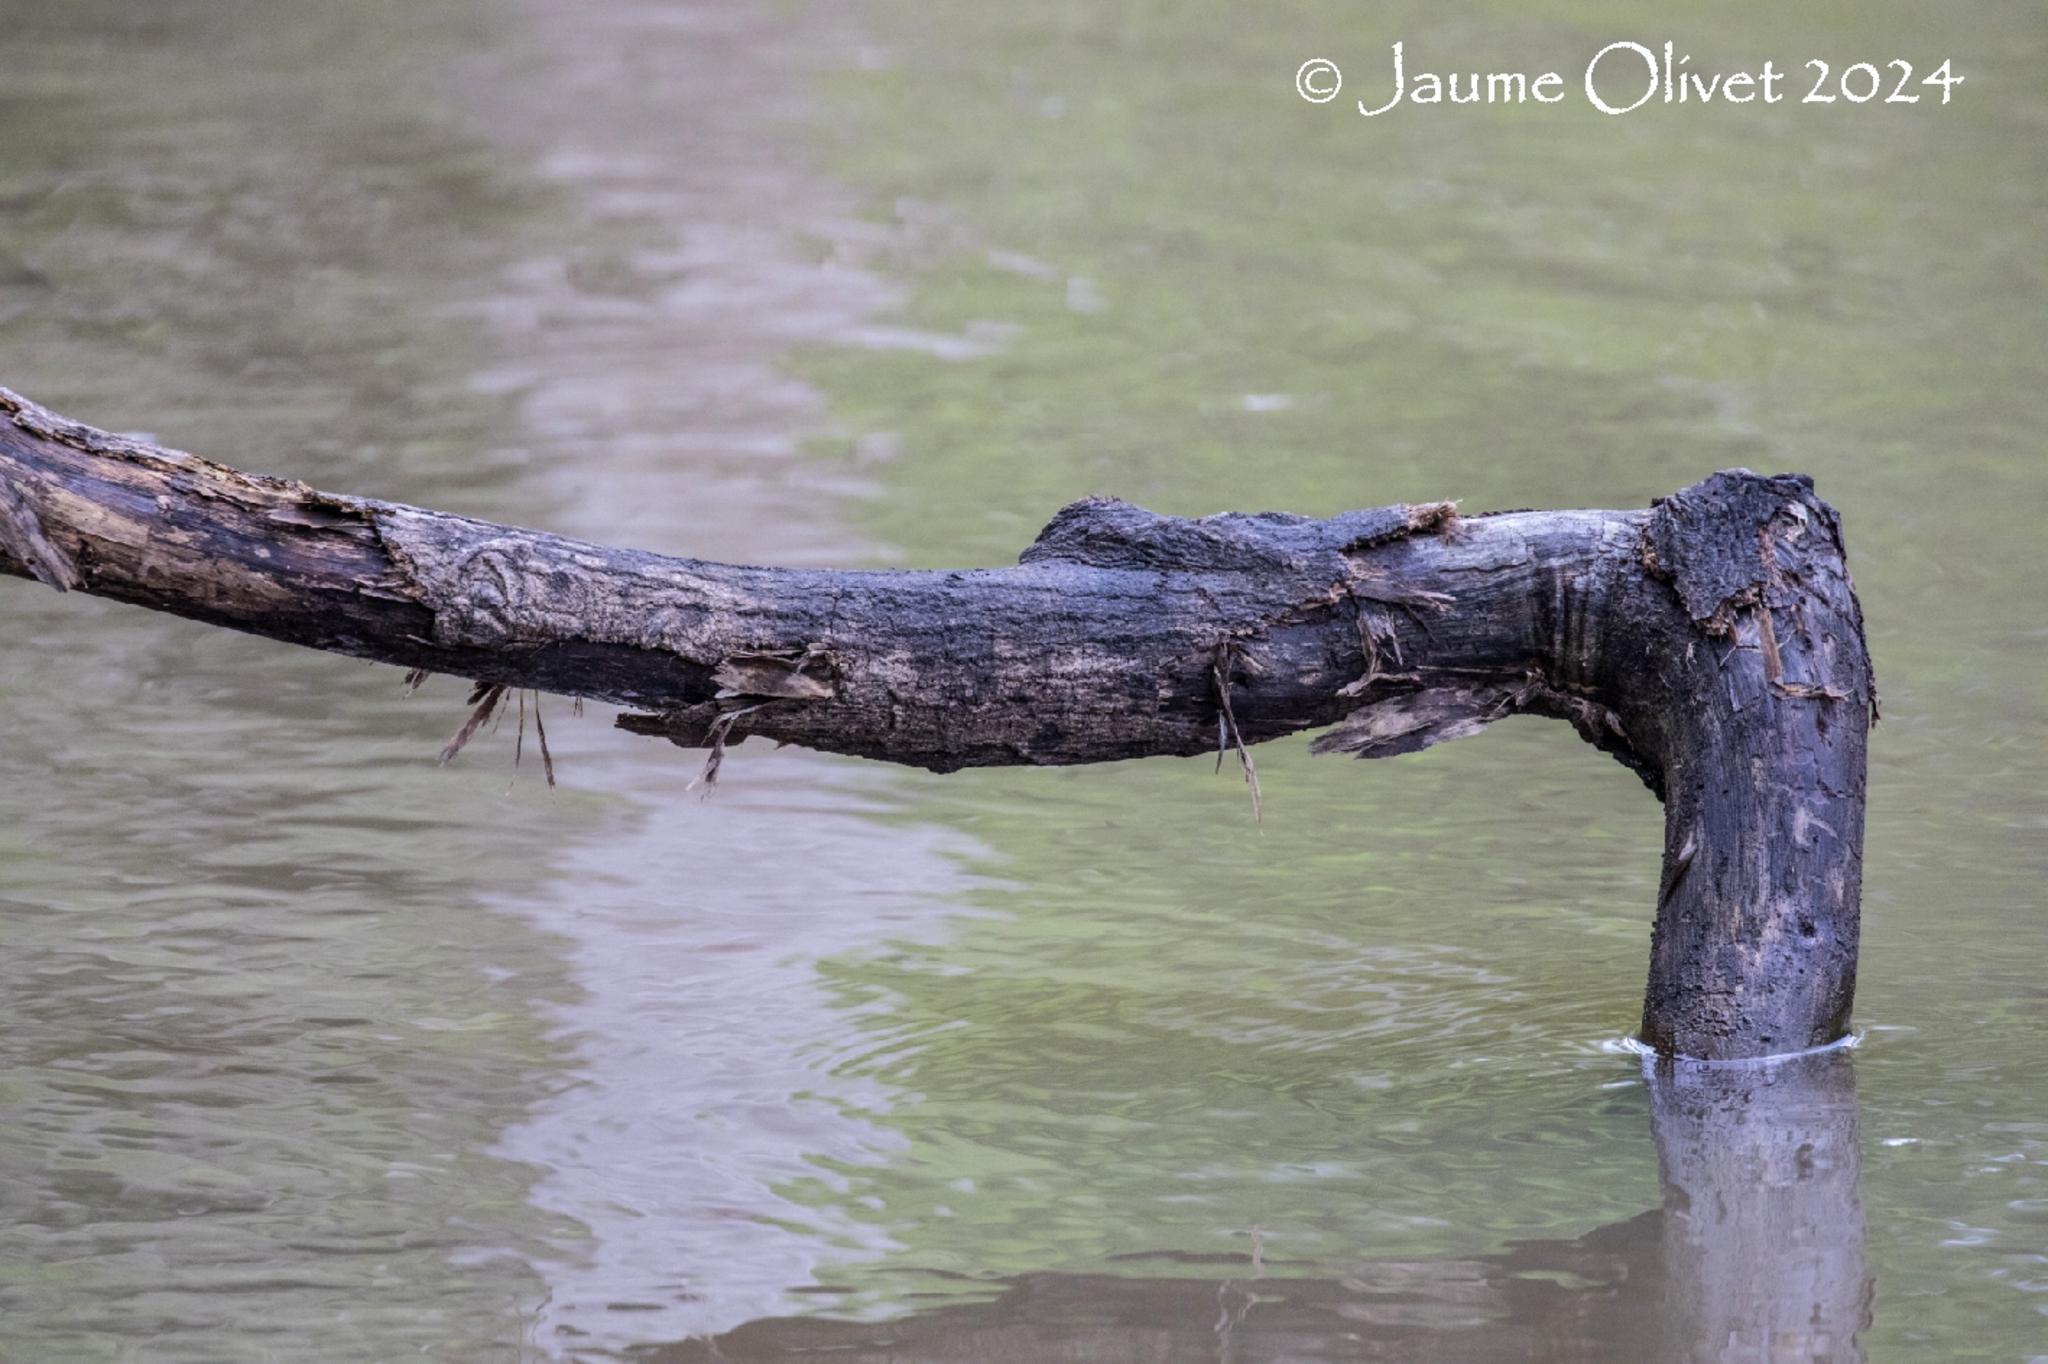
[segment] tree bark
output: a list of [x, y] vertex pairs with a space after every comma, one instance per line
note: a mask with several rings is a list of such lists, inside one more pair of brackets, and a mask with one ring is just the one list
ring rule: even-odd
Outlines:
[[294, 643], [476, 680], [488, 688], [532, 687], [629, 707], [621, 726], [713, 752], [747, 735], [944, 771], [979, 765], [1076, 763], [1236, 749], [1296, 731], [1329, 726], [1313, 749], [1376, 758], [1412, 752], [1518, 713], [1555, 716], [1638, 773], [1667, 806], [1666, 844], [1642, 1034], [1658, 1051], [1716, 1060], [1784, 1052], [1832, 1042], [1846, 1032], [1856, 964], [1866, 733], [1877, 698], [1837, 517], [1804, 477], [1721, 472], [1642, 511], [1555, 511], [1459, 516], [1451, 503], [1389, 506], [1317, 520], [1275, 513], [1171, 519], [1103, 498], [1068, 505], [1008, 569], [842, 572], [734, 566], [618, 549], [259, 476], [68, 421], [0, 388], [0, 571]]

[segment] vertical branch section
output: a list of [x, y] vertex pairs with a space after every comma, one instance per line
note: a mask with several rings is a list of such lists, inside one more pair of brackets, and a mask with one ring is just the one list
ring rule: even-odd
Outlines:
[[1657, 504], [1643, 538], [1644, 567], [1680, 615], [1630, 691], [1628, 708], [1654, 727], [1668, 797], [1665, 858], [1646, 993], [1642, 1037], [1660, 1051], [1712, 1059], [1791, 1052], [1832, 1043], [1846, 1034], [1856, 978], [1868, 729], [1878, 714], [1877, 694], [1838, 517], [1802, 476], [1766, 478], [1740, 471], [1720, 473]]
[[67, 420], [0, 388], [0, 572], [301, 645], [473, 680], [473, 731], [509, 691], [552, 691], [632, 707], [622, 726], [721, 756], [748, 735], [939, 771], [986, 765], [1061, 765], [1236, 748], [1257, 799], [1250, 745], [1323, 727], [1314, 749], [1377, 759], [1415, 752], [1519, 713], [1557, 718], [1637, 773], [1667, 805], [1667, 830], [1643, 1033], [1661, 1051], [1708, 1059], [1767, 1055], [1835, 1041], [1845, 1031], [1855, 976], [1865, 744], [1876, 697], [1837, 518], [1804, 478], [1722, 472], [1643, 511], [1554, 511], [1463, 517], [1448, 503], [1383, 506], [1320, 519], [1274, 513], [1165, 517], [1108, 498], [1063, 508], [1012, 568], [847, 573], [737, 566], [622, 549], [262, 477]]

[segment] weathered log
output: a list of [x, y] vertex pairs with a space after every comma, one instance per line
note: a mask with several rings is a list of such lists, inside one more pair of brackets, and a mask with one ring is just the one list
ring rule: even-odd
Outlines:
[[1448, 503], [1384, 507], [1318, 520], [1274, 513], [1173, 519], [1100, 498], [1065, 507], [1011, 569], [839, 572], [734, 566], [621, 549], [266, 478], [67, 421], [0, 388], [0, 571], [299, 644], [507, 687], [543, 689], [627, 706], [623, 727], [718, 752], [746, 734], [942, 771], [977, 765], [1077, 763], [1237, 749], [1294, 732], [1328, 726], [1314, 750], [1377, 758], [1412, 752], [1518, 713], [1557, 717], [1638, 773], [1666, 804], [1666, 844], [1642, 1034], [1657, 1050], [1708, 1059], [1764, 1055], [1831, 1043], [1846, 1031], [1856, 964], [1866, 734], [1877, 700], [1837, 517], [1804, 477], [1721, 472], [1642, 511], [1551, 511], [1462, 516]]

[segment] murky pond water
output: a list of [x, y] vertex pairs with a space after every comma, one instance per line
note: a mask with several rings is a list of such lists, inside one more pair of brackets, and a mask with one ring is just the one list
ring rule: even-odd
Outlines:
[[2039, 519], [2048, 506], [2045, 22], [2024, 6], [1872, 7], [1826, 21], [1743, 4], [1671, 27], [1699, 62], [1952, 60], [1970, 79], [1949, 109], [1418, 111], [1375, 125], [1297, 100], [1287, 78], [1313, 54], [1369, 71], [1396, 38], [1479, 67], [1571, 68], [1636, 22], [1589, 6], [1227, 6], [742, 6], [689, 0], [0, 1], [0, 381], [76, 416], [311, 482], [671, 551], [785, 562], [1004, 562], [1064, 499], [1109, 490], [1171, 512], [1464, 498], [1467, 506], [1636, 505], [1728, 464], [1808, 470], [1845, 514], [1887, 708], [1873, 748], [1860, 1049], [1808, 1076], [1655, 1084], [1613, 1048], [1639, 1001], [1661, 821], [1632, 776], [1534, 721], [1392, 764], [1310, 761], [1299, 740], [1261, 751], [1265, 820], [1203, 762], [927, 777], [745, 745], [703, 802], [690, 759], [548, 706], [562, 789], [550, 794], [507, 730], [443, 771], [430, 757], [459, 714], [454, 683], [402, 698], [398, 674], [0, 582], [0, 1356], [33, 1360], [657, 1357], [1750, 1359], [1761, 1329], [1828, 1359], [2048, 1358], [2048, 844]]

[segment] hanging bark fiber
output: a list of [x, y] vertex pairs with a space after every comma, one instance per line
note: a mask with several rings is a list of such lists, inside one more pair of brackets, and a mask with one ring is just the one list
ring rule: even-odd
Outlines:
[[1104, 498], [1066, 506], [1009, 569], [845, 572], [734, 566], [607, 547], [259, 476], [66, 420], [0, 388], [0, 571], [302, 645], [478, 681], [484, 705], [502, 688], [534, 688], [625, 706], [622, 727], [711, 753], [749, 735], [936, 770], [1236, 751], [1257, 791], [1247, 746], [1316, 727], [1315, 751], [1378, 758], [1410, 753], [1518, 713], [1557, 717], [1637, 773], [1665, 804], [1667, 833], [1641, 1036], [1659, 1051], [1709, 1059], [1754, 1057], [1831, 1043], [1845, 1034], [1855, 981], [1867, 735], [1877, 698], [1837, 517], [1804, 476], [1722, 471], [1641, 511], [1582, 510], [1459, 516], [1451, 503], [1388, 506], [1319, 520], [1270, 513], [1172, 519]]

